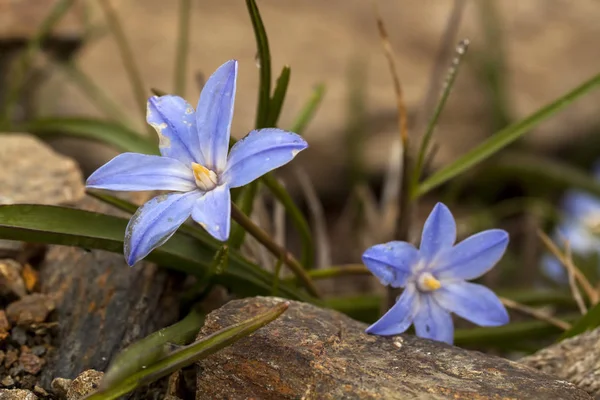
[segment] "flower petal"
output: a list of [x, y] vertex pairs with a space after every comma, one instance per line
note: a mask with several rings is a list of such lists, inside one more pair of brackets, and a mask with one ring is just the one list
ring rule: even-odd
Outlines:
[[581, 220], [587, 219], [600, 213], [600, 198], [585, 192], [572, 190], [567, 192], [562, 202], [562, 206], [569, 217]]
[[580, 221], [572, 219], [566, 219], [556, 230], [555, 239], [560, 242], [565, 239], [567, 239], [573, 252], [585, 255], [596, 253], [600, 250], [600, 240], [598, 236], [594, 234], [590, 228]]
[[198, 191], [184, 193], [175, 193], [160, 195], [150, 200], [137, 210], [128, 224], [125, 235], [124, 252], [127, 263], [131, 266], [146, 256], [153, 250], [163, 244], [174, 234], [177, 229], [189, 216], [196, 201], [202, 194]]
[[218, 240], [225, 241], [229, 238], [231, 215], [230, 217], [231, 207], [230, 191], [228, 185], [221, 185], [212, 190], [205, 193], [196, 203], [192, 212], [192, 218], [198, 223], [210, 234]]
[[148, 100], [147, 109], [147, 121], [156, 131], [159, 137], [159, 145], [160, 151], [163, 156], [176, 159], [189, 166], [193, 162], [203, 165], [204, 161], [199, 143], [199, 139], [197, 133], [195, 112], [192, 106], [181, 97], [169, 95], [159, 96], [154, 96]]
[[489, 271], [500, 259], [503, 255], [508, 244], [509, 239], [507, 231], [497, 229], [493, 229], [478, 233], [469, 237], [450, 249], [441, 256], [438, 263], [435, 267], [436, 277], [440, 280], [456, 279], [469, 280], [477, 278]]
[[201, 93], [196, 112], [196, 122], [200, 147], [205, 160], [204, 166], [219, 173], [223, 171], [226, 166], [231, 124], [233, 115], [236, 86], [237, 70], [237, 61], [230, 60], [218, 68], [208, 79]]
[[564, 266], [562, 264], [557, 258], [550, 254], [546, 254], [542, 257], [541, 264], [541, 268], [543, 273], [548, 277], [554, 281], [558, 283], [565, 284], [568, 282], [568, 276]]
[[180, 162], [172, 158], [134, 153], [124, 153], [117, 156], [94, 172], [86, 181], [86, 187], [93, 188], [121, 191], [171, 190], [185, 192], [197, 189], [192, 171]]
[[233, 188], [245, 185], [258, 178], [264, 174], [289, 162], [301, 151], [308, 147], [306, 141], [297, 134], [274, 128], [251, 131], [246, 137], [239, 141], [232, 147], [223, 176], [223, 181]]
[[451, 314], [441, 307], [430, 294], [422, 294], [419, 309], [413, 321], [417, 336], [424, 338], [445, 342], [449, 344], [453, 344], [454, 327]]
[[489, 289], [482, 285], [461, 281], [443, 284], [441, 288], [432, 293], [436, 301], [445, 309], [450, 312], [453, 312], [459, 316], [481, 326], [497, 326], [505, 324], [509, 322], [509, 316], [505, 308], [498, 297]]
[[433, 261], [436, 256], [441, 251], [451, 247], [456, 242], [456, 224], [453, 216], [449, 209], [442, 203], [437, 203], [430, 214], [425, 223], [422, 234], [420, 246], [420, 253], [424, 260], [428, 262]]
[[405, 332], [412, 324], [415, 313], [418, 309], [419, 301], [419, 297], [415, 285], [408, 285], [398, 299], [395, 305], [383, 316], [376, 322], [367, 328], [366, 332], [372, 334], [385, 336], [386, 335], [396, 335]]
[[390, 285], [393, 287], [404, 287], [406, 280], [410, 275], [412, 266], [418, 261], [419, 254], [415, 247], [410, 243], [399, 241], [393, 241], [388, 243], [372, 246], [363, 253], [362, 258], [363, 262], [372, 273], [380, 280], [383, 285]]

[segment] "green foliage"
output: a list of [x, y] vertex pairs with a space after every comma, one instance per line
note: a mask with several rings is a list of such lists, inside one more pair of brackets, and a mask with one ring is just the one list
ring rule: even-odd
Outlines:
[[587, 311], [585, 315], [575, 322], [571, 328], [560, 336], [559, 340], [563, 340], [580, 334], [590, 330], [592, 330], [600, 326], [600, 303], [598, 303]]

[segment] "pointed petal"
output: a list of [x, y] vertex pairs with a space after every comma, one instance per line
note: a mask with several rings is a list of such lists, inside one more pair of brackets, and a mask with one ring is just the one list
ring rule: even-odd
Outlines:
[[413, 321], [414, 316], [419, 307], [419, 297], [415, 285], [408, 285], [399, 298], [394, 306], [383, 316], [376, 322], [367, 328], [366, 332], [372, 334], [385, 336], [388, 335], [396, 335], [404, 332], [409, 328]]
[[562, 207], [569, 217], [581, 220], [585, 220], [591, 215], [597, 215], [600, 211], [600, 198], [585, 192], [572, 190], [567, 192], [562, 202]]
[[439, 260], [434, 269], [436, 276], [439, 280], [450, 279], [472, 280], [481, 276], [490, 270], [502, 257], [507, 247], [509, 239], [507, 231], [497, 229], [491, 229], [471, 236], [447, 251]]
[[264, 174], [289, 162], [301, 151], [309, 146], [304, 139], [297, 134], [274, 128], [268, 128], [251, 132], [232, 147], [223, 176], [223, 181], [233, 188], [245, 185], [258, 178]]
[[190, 165], [194, 162], [204, 165], [204, 160], [200, 148], [196, 125], [196, 117], [193, 107], [179, 96], [166, 95], [161, 97], [155, 96], [151, 97], [148, 101], [147, 108], [147, 121], [156, 131], [159, 137], [159, 145], [161, 154], [166, 157], [177, 159], [186, 165]]
[[228, 185], [221, 185], [212, 190], [205, 193], [195, 204], [192, 213], [192, 218], [198, 223], [210, 234], [218, 240], [225, 241], [229, 238], [231, 215], [231, 206], [230, 191]]
[[201, 195], [199, 191], [184, 193], [174, 193], [157, 196], [140, 207], [131, 219], [126, 229], [124, 251], [127, 263], [131, 266], [148, 255], [151, 251], [165, 243], [175, 232], [180, 225], [189, 217], [194, 204]]
[[420, 246], [420, 253], [424, 260], [428, 262], [432, 261], [440, 252], [451, 247], [456, 242], [456, 224], [453, 216], [449, 209], [442, 203], [437, 203], [424, 224]]
[[208, 79], [201, 93], [196, 112], [196, 122], [200, 146], [206, 162], [204, 166], [217, 172], [222, 172], [226, 164], [231, 124], [233, 115], [237, 73], [237, 61], [230, 60], [218, 68]]
[[372, 273], [380, 280], [383, 285], [391, 285], [393, 287], [403, 287], [411, 273], [411, 269], [418, 260], [419, 254], [415, 247], [409, 243], [400, 241], [394, 241], [373, 246], [364, 252], [362, 258], [363, 262]]
[[422, 294], [419, 309], [414, 319], [415, 331], [418, 336], [424, 338], [445, 342], [449, 344], [453, 344], [454, 327], [451, 315], [438, 304], [430, 294]]
[[552, 255], [546, 254], [542, 257], [541, 264], [542, 273], [554, 281], [558, 283], [564, 284], [568, 283], [568, 276], [565, 268], [559, 260]]
[[124, 153], [117, 156], [94, 172], [87, 180], [86, 184], [87, 188], [94, 188], [121, 191], [171, 190], [184, 192], [195, 190], [196, 186], [192, 171], [180, 162], [172, 158], [134, 153]]
[[459, 316], [481, 326], [497, 326], [506, 324], [509, 320], [509, 316], [505, 308], [498, 297], [489, 289], [482, 285], [461, 281], [443, 284], [441, 288], [432, 293], [436, 301], [445, 309], [450, 312], [453, 312]]

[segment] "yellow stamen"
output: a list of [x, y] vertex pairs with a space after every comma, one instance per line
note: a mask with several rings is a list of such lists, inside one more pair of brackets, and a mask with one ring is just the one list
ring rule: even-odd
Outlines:
[[421, 291], [434, 291], [440, 288], [442, 286], [441, 285], [440, 281], [435, 278], [432, 274], [428, 273], [423, 273], [419, 278], [417, 284], [418, 282], [418, 286]]
[[197, 186], [202, 190], [207, 191], [212, 189], [216, 186], [218, 182], [218, 178], [215, 172], [201, 165], [196, 163], [192, 163], [192, 169], [195, 179]]

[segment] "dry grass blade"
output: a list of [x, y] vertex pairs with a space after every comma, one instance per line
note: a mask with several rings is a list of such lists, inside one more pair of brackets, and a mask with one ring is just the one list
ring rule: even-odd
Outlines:
[[[279, 244], [280, 246], [285, 247], [286, 237], [286, 225], [285, 216], [286, 218], [285, 207], [279, 202], [275, 202], [274, 206], [273, 215], [274, 236], [275, 242]], [[284, 187], [285, 187], [282, 181], [278, 182]]]
[[[567, 270], [569, 285], [572, 292], [574, 298], [577, 304], [581, 314], [584, 315], [587, 313], [587, 308], [579, 290], [577, 286], [575, 275], [572, 268], [566, 268]], [[571, 247], [569, 241], [565, 241], [565, 255], [570, 265], [574, 265], [572, 257]]]
[[[588, 280], [574, 264], [569, 258], [565, 256], [551, 239], [542, 231], [538, 230], [537, 234], [547, 248], [561, 263], [565, 268], [573, 274], [583, 289], [593, 305], [598, 304], [598, 292], [593, 287]], [[575, 288], [574, 296], [578, 296], [575, 293], [579, 290], [575, 284]]]
[[326, 221], [323, 207], [315, 189], [307, 173], [301, 168], [297, 166], [294, 171], [297, 178], [303, 190], [310, 213], [312, 217], [317, 253], [316, 268], [322, 268], [331, 265], [331, 249], [329, 241]]
[[516, 302], [510, 299], [500, 297], [502, 304], [509, 308], [530, 316], [553, 325], [565, 331], [571, 328], [571, 324], [554, 317], [545, 312]]
[[398, 74], [393, 51], [388, 34], [378, 8], [377, 0], [372, 0], [373, 8], [381, 41], [393, 81], [393, 85], [396, 96], [398, 113], [398, 123], [400, 131], [400, 136], [405, 149], [408, 142], [407, 112], [403, 96], [402, 88]]
[[[390, 152], [390, 156], [386, 173], [380, 206], [382, 221], [397, 221], [398, 213], [399, 198], [401, 190], [401, 185], [403, 169], [402, 161], [404, 149], [400, 141], [397, 140], [393, 142]], [[389, 235], [393, 235], [392, 231]]]

